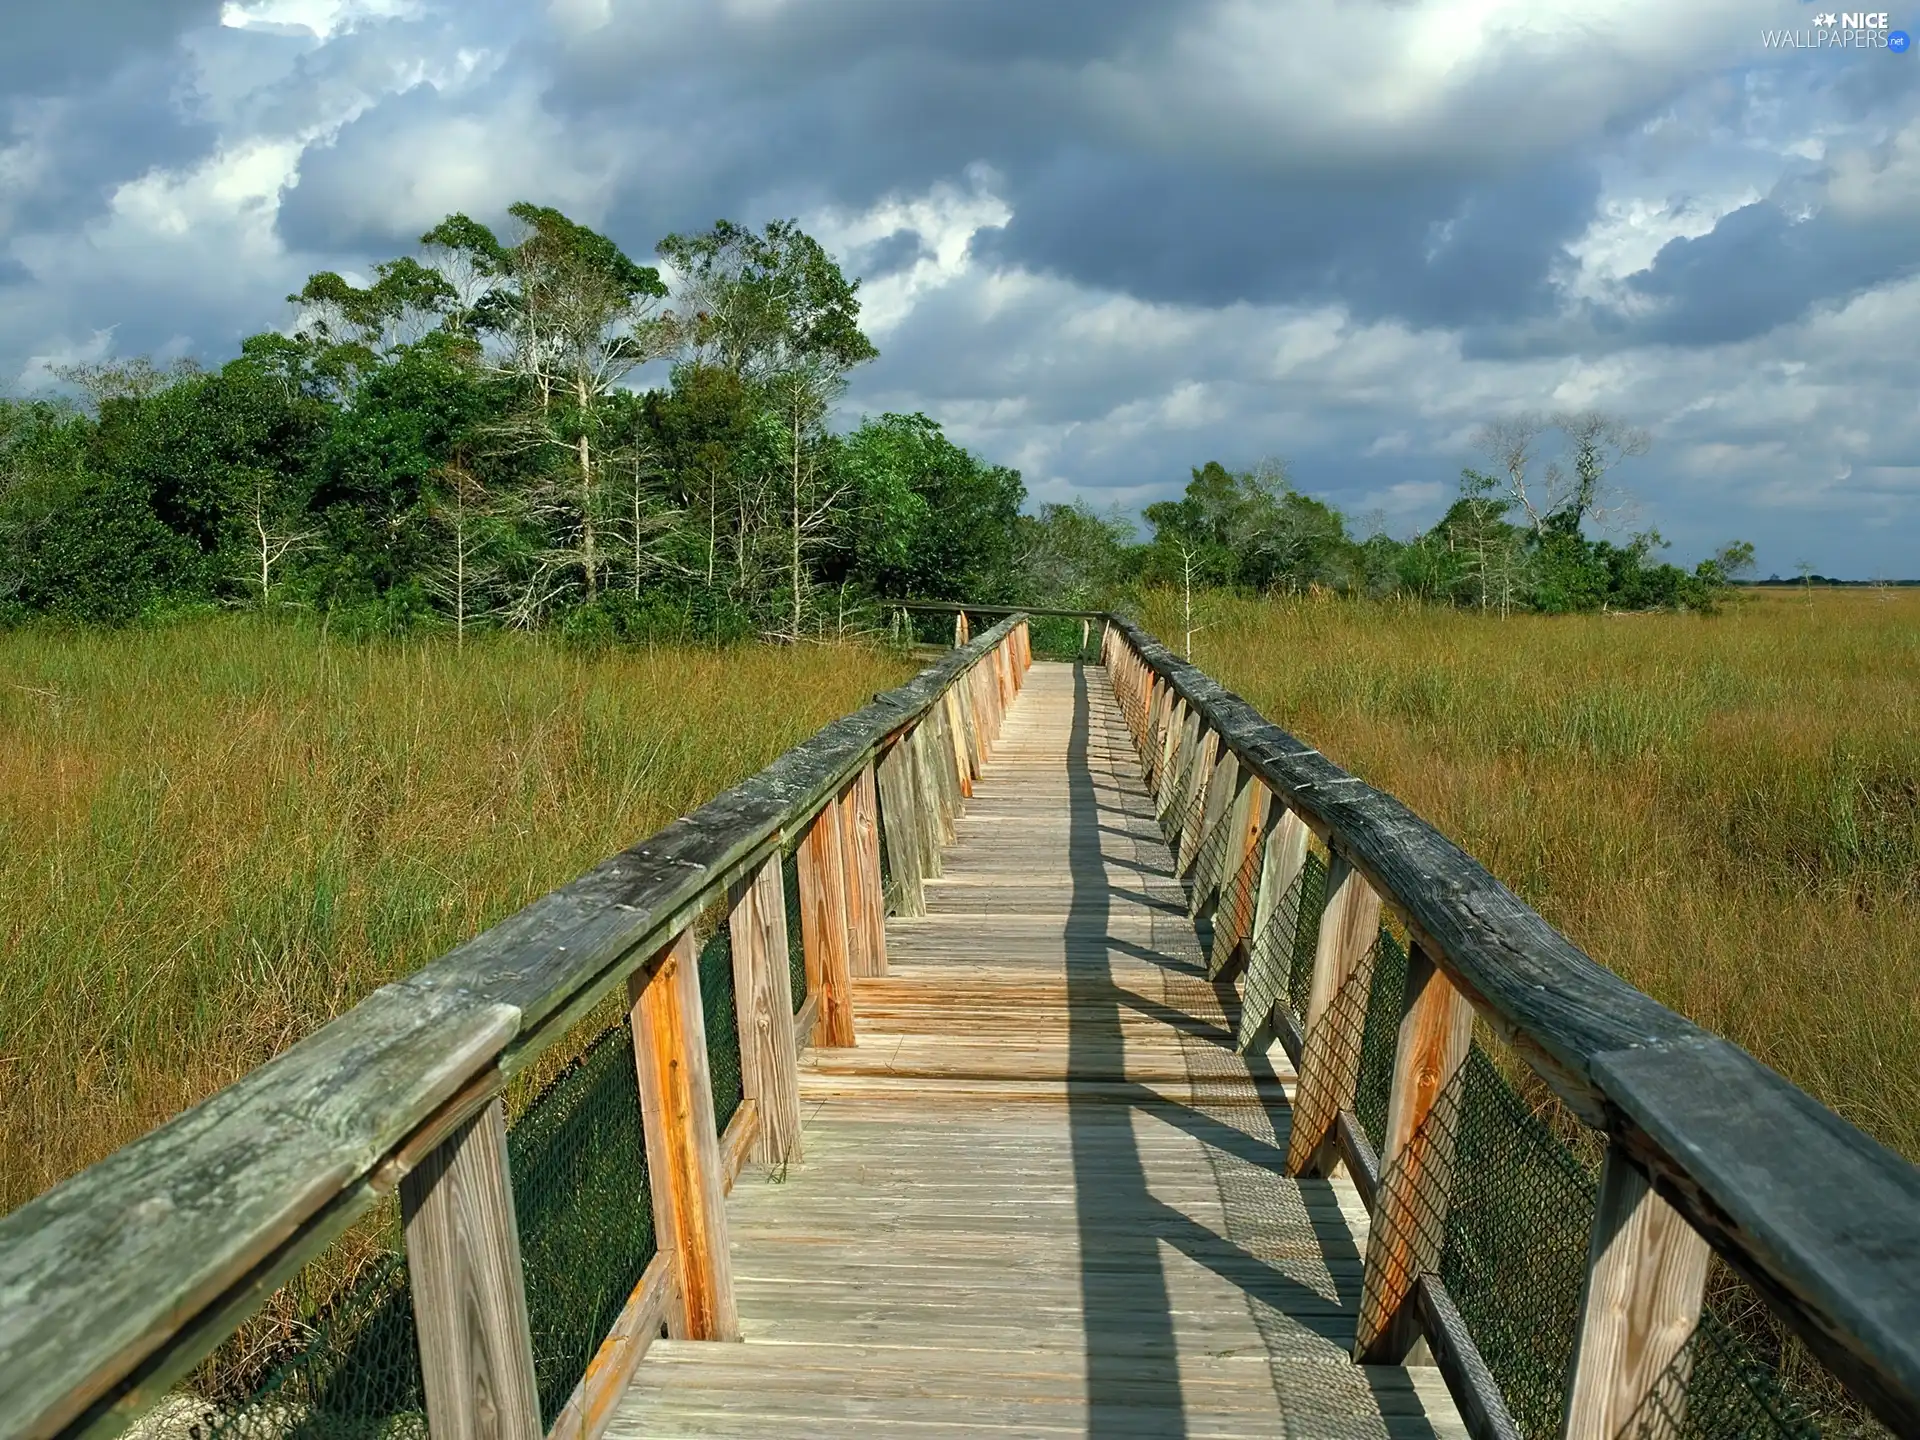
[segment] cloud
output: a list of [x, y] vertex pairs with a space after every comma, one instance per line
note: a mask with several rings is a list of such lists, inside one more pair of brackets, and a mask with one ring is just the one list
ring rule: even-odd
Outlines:
[[1763, 551], [1824, 548], [1820, 569], [1909, 568], [1920, 441], [1908, 381], [1920, 347], [1920, 95], [1897, 57], [1764, 53], [1758, 31], [1800, 18], [1788, 0], [1713, 0], [1678, 8], [1645, 0], [1579, 0], [1547, 10], [1509, 0], [1407, 0], [1328, 7], [1287, 0], [556, 0], [230, 0], [226, 3], [113, 5], [104, 35], [72, 6], [35, 6], [0, 66], [0, 373], [38, 384], [46, 359], [106, 342], [122, 353], [178, 347], [218, 361], [249, 331], [286, 323], [285, 295], [318, 267], [364, 272], [453, 208], [495, 220], [521, 197], [561, 206], [645, 258], [666, 231], [795, 215], [863, 277], [864, 317], [883, 357], [856, 377], [846, 410], [923, 409], [991, 458], [1022, 467], [1035, 498], [1140, 504], [1176, 491], [1193, 464], [1287, 455], [1301, 484], [1403, 528], [1440, 513], [1480, 421], [1517, 408], [1605, 405], [1655, 429], [1657, 448], [1627, 478], [1678, 554], [1745, 531]]

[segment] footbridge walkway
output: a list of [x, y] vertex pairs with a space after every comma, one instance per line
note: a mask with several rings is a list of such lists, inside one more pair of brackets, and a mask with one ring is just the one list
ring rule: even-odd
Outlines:
[[167, 1126], [0, 1220], [0, 1440], [136, 1431], [152, 1440], [592, 1440], [649, 1436], [1582, 1437], [1920, 1432], [1920, 1174], [1752, 1059], [1611, 977], [1424, 822], [1298, 742], [1118, 616], [1049, 616], [1061, 660], [1034, 660], [1036, 618], [968, 609], [938, 662], [716, 800], [364, 1004]]

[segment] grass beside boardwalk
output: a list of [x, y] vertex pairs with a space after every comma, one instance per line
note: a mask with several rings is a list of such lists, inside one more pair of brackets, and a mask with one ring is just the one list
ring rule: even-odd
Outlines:
[[256, 1066], [354, 1002], [694, 807], [914, 670], [912, 662], [852, 646], [573, 654], [544, 641], [500, 636], [457, 653], [448, 642], [362, 647], [241, 618], [122, 633], [0, 633], [0, 1213], [11, 1208]]
[[[1259, 603], [1209, 597], [1196, 618], [1193, 660], [1283, 726], [1431, 820], [1603, 964], [1694, 1020], [1729, 1037], [1907, 1157], [1920, 1159], [1920, 701], [1920, 593], [1895, 590], [1746, 594], [1720, 614], [1489, 618], [1470, 613], [1308, 599]], [[1183, 634], [1178, 602], [1162, 597], [1147, 608], [1147, 626], [1177, 649]]]

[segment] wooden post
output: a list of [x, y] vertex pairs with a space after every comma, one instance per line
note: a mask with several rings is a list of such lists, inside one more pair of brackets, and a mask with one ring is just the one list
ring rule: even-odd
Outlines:
[[825, 1048], [847, 1048], [855, 1043], [840, 808], [837, 800], [829, 800], [809, 825], [796, 854], [800, 889], [803, 946], [809, 995], [820, 997], [811, 1043]]
[[677, 1339], [737, 1341], [740, 1335], [730, 1262], [725, 1207], [726, 1181], [715, 1120], [698, 972], [698, 953], [691, 932], [685, 931], [650, 964], [629, 978], [629, 998], [656, 1239], [660, 1249], [675, 1256], [680, 1302], [668, 1327]]
[[1264, 935], [1273, 914], [1304, 868], [1310, 839], [1309, 829], [1299, 814], [1282, 806], [1280, 815], [1270, 828], [1263, 859], [1250, 942]]
[[1084, 657], [1090, 642], [1090, 620], [1082, 618], [1082, 640], [1080, 650]]
[[1245, 1005], [1236, 1044], [1243, 1054], [1264, 1048], [1272, 1039], [1272, 1006], [1285, 997], [1292, 956], [1292, 945], [1264, 944], [1272, 916], [1304, 867], [1310, 832], [1298, 814], [1284, 809], [1267, 836], [1252, 929], [1247, 948], [1247, 971], [1244, 987]]
[[1170, 688], [1153, 676], [1147, 682], [1147, 704], [1144, 734], [1141, 743], [1149, 792], [1157, 797], [1164, 778], [1164, 738], [1170, 719]]
[[1244, 962], [1247, 943], [1255, 932], [1253, 928], [1263, 856], [1262, 842], [1274, 813], [1270, 795], [1262, 783], [1251, 779], [1241, 790], [1230, 825], [1234, 826], [1222, 862], [1220, 892], [1243, 897], [1238, 907], [1216, 909], [1213, 942], [1209, 967], [1210, 979], [1235, 978]]
[[941, 850], [953, 837], [952, 819], [945, 790], [945, 779], [940, 763], [943, 746], [938, 733], [938, 710], [936, 706], [908, 736], [921, 822], [920, 843], [924, 877], [933, 879], [942, 873]]
[[1183, 701], [1179, 711], [1179, 728], [1171, 734], [1172, 743], [1169, 756], [1168, 772], [1160, 797], [1160, 812], [1163, 819], [1180, 817], [1183, 794], [1192, 763], [1197, 754], [1201, 721], [1197, 713], [1188, 711]]
[[1603, 1164], [1589, 1253], [1587, 1278], [1567, 1389], [1564, 1435], [1569, 1440], [1614, 1440], [1643, 1419], [1642, 1408], [1698, 1325], [1711, 1249], [1673, 1208], [1652, 1190], [1644, 1173], [1616, 1147], [1610, 1147]]
[[857, 774], [843, 795], [846, 847], [843, 851], [848, 898], [850, 973], [856, 976], [884, 976], [888, 970], [884, 903], [879, 864], [879, 817], [874, 766], [870, 763]]
[[911, 736], [902, 735], [880, 758], [875, 769], [881, 804], [881, 828], [889, 865], [889, 903], [894, 914], [904, 917], [925, 916], [923, 845], [924, 822], [919, 809]]
[[1159, 742], [1159, 758], [1157, 766], [1155, 795], [1158, 814], [1164, 817], [1171, 802], [1176, 772], [1184, 753], [1188, 726], [1185, 700], [1174, 695], [1162, 726]]
[[1209, 777], [1203, 810], [1194, 832], [1195, 838], [1191, 856], [1182, 859], [1191, 881], [1189, 915], [1197, 917], [1217, 886], [1224, 855], [1217, 851], [1210, 863], [1205, 857], [1216, 828], [1228, 822], [1230, 811], [1235, 810], [1248, 779], [1234, 754], [1219, 744], [1217, 761]]
[[1180, 806], [1175, 817], [1182, 826], [1176, 840], [1176, 874], [1183, 874], [1191, 869], [1197, 852], [1206, 802], [1215, 773], [1225, 767], [1220, 764], [1220, 741], [1218, 733], [1208, 728], [1201, 737], [1188, 779], [1181, 789]]
[[857, 787], [850, 781], [833, 803], [840, 828], [841, 879], [844, 888], [843, 905], [846, 918], [848, 970], [850, 976], [863, 976], [875, 973], [870, 952], [871, 934], [867, 916], [868, 898], [862, 871], [859, 837], [857, 833]]
[[742, 1076], [742, 1093], [757, 1102], [759, 1118], [752, 1155], [755, 1162], [772, 1168], [799, 1161], [801, 1150], [799, 1097], [787, 928], [780, 857], [776, 852], [750, 877], [731, 886], [729, 919]]
[[1319, 926], [1311, 991], [1303, 1026], [1302, 1054], [1287, 1156], [1287, 1174], [1296, 1175], [1332, 1169], [1329, 1157], [1323, 1153], [1340, 1110], [1350, 1106], [1357, 1086], [1360, 1043], [1365, 1017], [1365, 1004], [1337, 1005], [1342, 992], [1373, 946], [1379, 933], [1381, 898], [1338, 852], [1330, 860], [1325, 904]]
[[405, 1241], [430, 1431], [433, 1440], [538, 1440], [542, 1434], [513, 1198], [508, 1172], [503, 1104], [497, 1098], [457, 1128], [400, 1182]]
[[1363, 1363], [1402, 1364], [1421, 1335], [1412, 1290], [1420, 1274], [1437, 1271], [1448, 1201], [1457, 1107], [1439, 1102], [1470, 1053], [1474, 1015], [1472, 1006], [1419, 943], [1412, 945], [1393, 1065], [1389, 1105], [1380, 1163], [1380, 1178], [1365, 1260], [1365, 1277], [1354, 1354]]
[[949, 740], [953, 751], [953, 762], [958, 783], [959, 797], [971, 798], [973, 773], [969, 752], [970, 748], [959, 686], [953, 684], [944, 692], [943, 700]]

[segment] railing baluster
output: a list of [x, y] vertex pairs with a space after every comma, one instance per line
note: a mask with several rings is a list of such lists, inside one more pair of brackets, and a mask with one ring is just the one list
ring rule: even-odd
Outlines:
[[[1652, 1190], [1644, 1173], [1618, 1147], [1609, 1149], [1603, 1164], [1588, 1260], [1588, 1274], [1569, 1377], [1564, 1435], [1570, 1440], [1613, 1440], [1647, 1418], [1642, 1409], [1692, 1335], [1700, 1316], [1711, 1249], [1676, 1211]], [[1679, 1421], [1678, 1415], [1661, 1416], [1660, 1427]], [[1669, 1406], [1677, 1406], [1684, 1396], [1668, 1396]]]
[[715, 1120], [695, 945], [691, 931], [685, 931], [654, 960], [629, 979], [628, 993], [656, 1240], [661, 1249], [674, 1256], [680, 1303], [670, 1311], [669, 1331], [679, 1339], [735, 1340], [740, 1332], [731, 1273], [725, 1206], [726, 1183]]
[[1217, 885], [1224, 855], [1216, 851], [1212, 860], [1208, 860], [1208, 848], [1217, 827], [1228, 822], [1230, 811], [1235, 808], [1246, 778], [1237, 758], [1222, 746], [1208, 781], [1203, 812], [1196, 828], [1192, 856], [1182, 860], [1190, 879], [1189, 915], [1198, 918]]
[[952, 749], [959, 799], [970, 798], [972, 793], [973, 771], [969, 754], [970, 746], [966, 721], [962, 700], [962, 687], [956, 684], [946, 690], [943, 700], [949, 743]]
[[924, 851], [922, 837], [926, 830], [918, 792], [912, 735], [901, 736], [880, 758], [875, 768], [881, 807], [881, 828], [889, 865], [891, 889], [888, 899], [896, 916], [919, 917], [926, 913], [924, 891]]
[[1417, 941], [1411, 948], [1394, 1058], [1377, 1196], [1365, 1260], [1365, 1279], [1354, 1354], [1363, 1363], [1402, 1364], [1421, 1333], [1412, 1290], [1419, 1275], [1437, 1270], [1449, 1196], [1457, 1107], [1439, 1103], [1470, 1051], [1474, 1014], [1473, 1007]]
[[1180, 828], [1175, 838], [1176, 874], [1183, 876], [1191, 868], [1198, 846], [1203, 811], [1215, 773], [1221, 768], [1221, 748], [1217, 732], [1203, 725], [1193, 761], [1180, 793], [1180, 806], [1174, 817]]
[[1229, 896], [1239, 894], [1241, 902], [1234, 910], [1216, 909], [1214, 925], [1214, 942], [1209, 965], [1209, 979], [1235, 979], [1245, 961], [1248, 943], [1260, 931], [1253, 925], [1263, 853], [1262, 842], [1274, 813], [1270, 794], [1260, 782], [1249, 779], [1240, 791], [1230, 823], [1233, 828], [1221, 869], [1220, 891]]
[[809, 995], [820, 996], [811, 1043], [826, 1048], [846, 1048], [856, 1044], [851, 992], [850, 951], [840, 808], [836, 800], [829, 800], [811, 822], [797, 851], [801, 899], [803, 948]]
[[760, 1118], [752, 1155], [756, 1162], [772, 1168], [797, 1162], [801, 1153], [800, 1112], [787, 930], [780, 857], [776, 852], [750, 877], [731, 886], [729, 916], [743, 1095], [755, 1100]]
[[433, 1440], [535, 1440], [542, 1434], [512, 1188], [507, 1168], [504, 1105], [497, 1097], [458, 1127], [400, 1182], [405, 1239], [430, 1430]]
[[1281, 807], [1283, 811], [1271, 828], [1266, 842], [1247, 958], [1248, 967], [1243, 991], [1245, 1002], [1237, 1044], [1242, 1053], [1264, 1052], [1274, 1037], [1273, 1008], [1284, 996], [1292, 957], [1291, 930], [1286, 944], [1275, 943], [1256, 953], [1255, 948], [1267, 934], [1272, 917], [1305, 865], [1310, 832], [1299, 814]]
[[1192, 763], [1198, 749], [1201, 721], [1198, 713], [1190, 710], [1182, 703], [1179, 712], [1179, 726], [1171, 746], [1169, 773], [1160, 797], [1160, 813], [1163, 820], [1178, 819], [1183, 798], [1183, 792]]
[[945, 778], [940, 762], [942, 751], [936, 711], [909, 733], [907, 743], [911, 746], [913, 773], [920, 820], [919, 841], [924, 877], [931, 879], [942, 875], [942, 847], [953, 838], [952, 820], [947, 798]]
[[1357, 1085], [1365, 1005], [1336, 1003], [1377, 939], [1382, 899], [1351, 864], [1336, 852], [1330, 861], [1325, 904], [1320, 921], [1307, 1012], [1303, 1019], [1302, 1052], [1288, 1147], [1288, 1174], [1325, 1173], [1333, 1168], [1334, 1158], [1329, 1152], [1339, 1111], [1351, 1105]]
[[[1175, 696], [1162, 731], [1158, 779], [1155, 791], [1158, 815], [1164, 817], [1171, 803], [1179, 769], [1184, 759], [1191, 724], [1184, 698]], [[1191, 717], [1192, 723], [1197, 723], [1197, 717]]]
[[884, 900], [880, 882], [878, 816], [874, 769], [871, 763], [862, 769], [844, 791], [840, 801], [843, 823], [843, 866], [847, 897], [850, 973], [856, 976], [884, 976], [888, 970]]

